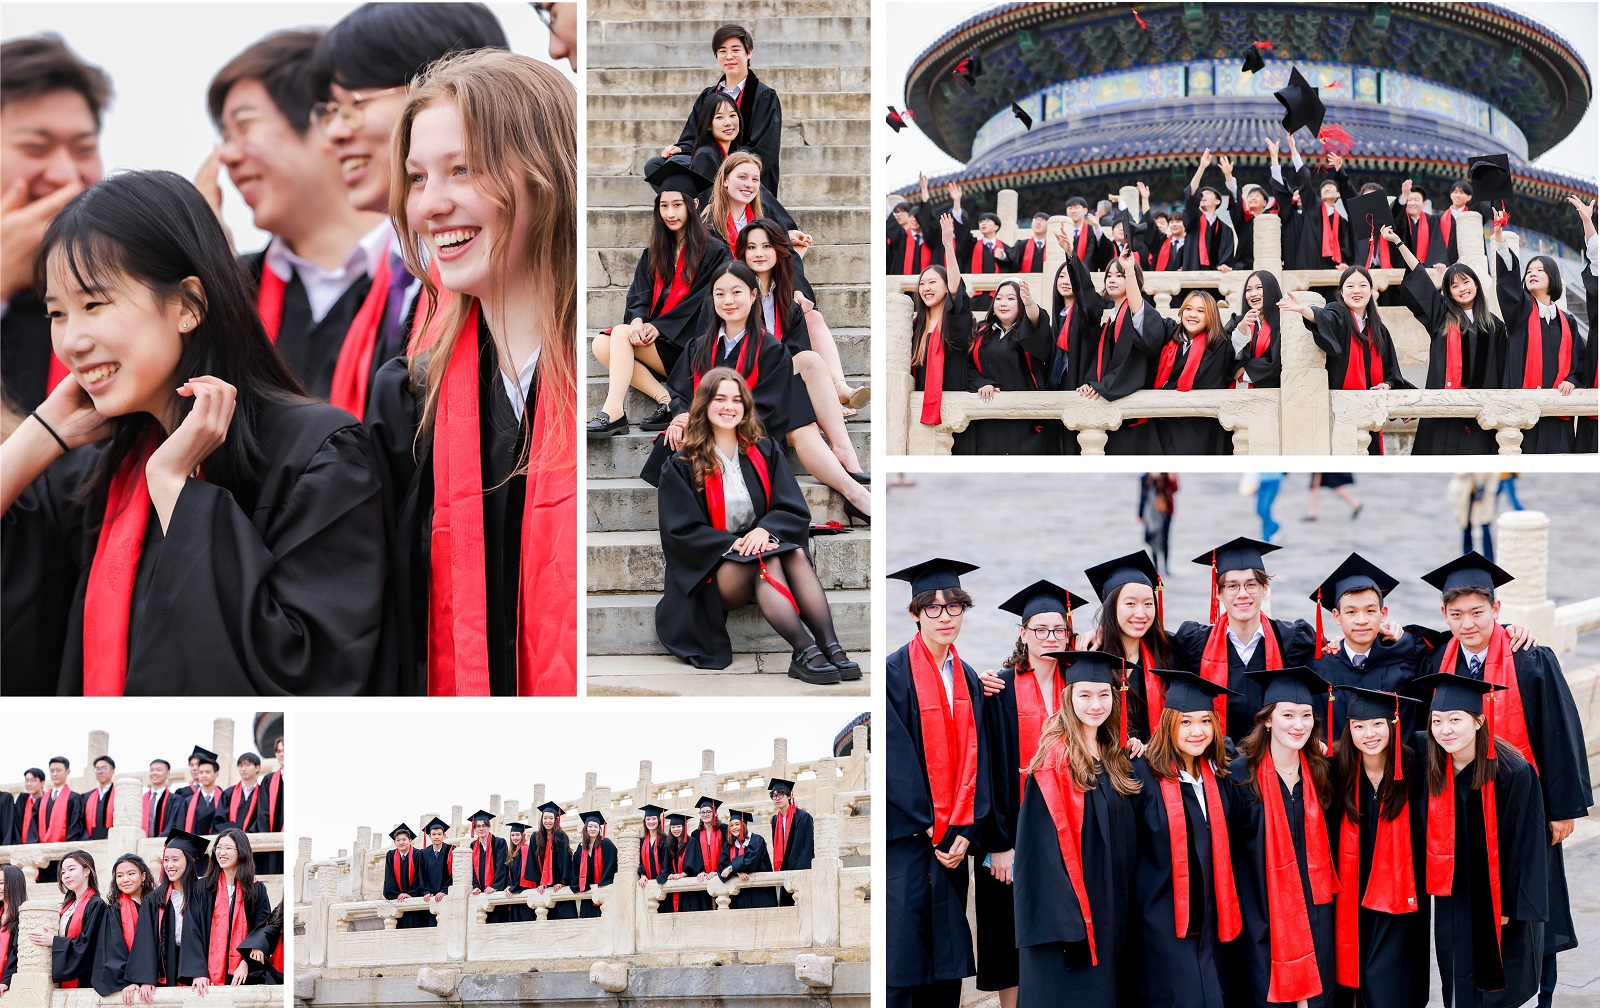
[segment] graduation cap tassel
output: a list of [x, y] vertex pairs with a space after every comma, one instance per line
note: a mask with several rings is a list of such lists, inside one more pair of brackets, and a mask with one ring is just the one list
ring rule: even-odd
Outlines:
[[1394, 780], [1399, 781], [1404, 780], [1403, 761], [1403, 742], [1400, 731], [1399, 702], [1398, 696], [1394, 700], [1395, 706], [1394, 717], [1392, 722], [1391, 737], [1391, 745], [1394, 750], [1394, 761], [1395, 767]]
[[1128, 742], [1127, 715], [1127, 700], [1126, 695], [1129, 687], [1127, 663], [1125, 657], [1121, 661], [1121, 680], [1119, 688], [1121, 693], [1120, 713], [1119, 746], [1126, 747]]
[[1333, 734], [1334, 706], [1334, 686], [1330, 683], [1328, 688], [1327, 701], [1326, 740], [1327, 749], [1331, 755], [1334, 743]]
[[1340, 125], [1331, 123], [1322, 127], [1317, 133], [1317, 139], [1322, 142], [1326, 152], [1336, 154], [1342, 158], [1348, 157], [1353, 147], [1353, 137]]
[[1270, 41], [1255, 41], [1251, 45], [1264, 50], [1270, 50], [1274, 47]]
[[1315, 635], [1315, 653], [1317, 657], [1322, 657], [1326, 647], [1326, 641], [1324, 633], [1323, 618], [1322, 589], [1319, 585], [1316, 594]]
[[1163, 594], [1164, 588], [1163, 581], [1158, 573], [1156, 580], [1155, 589], [1156, 623], [1161, 628], [1165, 629], [1163, 605]]
[[1486, 720], [1487, 743], [1486, 747], [1485, 758], [1491, 760], [1496, 759], [1495, 748], [1495, 718], [1494, 713], [1495, 691], [1491, 691], [1484, 696]]
[[1142, 30], [1149, 30], [1148, 24], [1131, 5], [1127, 5], [1137, 23]]
[[1209, 622], [1215, 624], [1219, 614], [1219, 598], [1217, 584], [1217, 552], [1214, 548], [1212, 552]]

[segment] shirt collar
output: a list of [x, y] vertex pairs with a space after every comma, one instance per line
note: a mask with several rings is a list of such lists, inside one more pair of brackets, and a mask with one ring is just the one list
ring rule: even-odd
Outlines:
[[1552, 321], [1557, 317], [1558, 307], [1553, 301], [1548, 304], [1541, 304], [1535, 301], [1541, 321]]
[[719, 327], [719, 338], [730, 352], [737, 347], [746, 334], [746, 330], [742, 329], [737, 333], [730, 336], [727, 333], [725, 327]]
[[1243, 649], [1263, 639], [1264, 635], [1264, 629], [1262, 625], [1258, 625], [1257, 632], [1247, 641], [1241, 640], [1234, 632], [1230, 624], [1227, 632], [1230, 640], [1237, 648]]
[[386, 219], [362, 237], [351, 250], [339, 269], [330, 270], [293, 252], [282, 238], [274, 235], [268, 245], [264, 257], [264, 266], [286, 281], [296, 273], [306, 276], [325, 276], [354, 282], [360, 271], [374, 276], [393, 244], [397, 252], [398, 239], [392, 225]]
[[521, 421], [542, 349], [542, 345], [535, 349], [519, 370], [515, 381], [503, 371], [499, 372], [503, 387], [517, 419]]

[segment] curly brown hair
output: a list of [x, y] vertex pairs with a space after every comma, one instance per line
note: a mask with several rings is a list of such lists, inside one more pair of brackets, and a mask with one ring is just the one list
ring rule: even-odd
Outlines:
[[696, 489], [703, 489], [706, 476], [721, 469], [715, 446], [714, 431], [708, 417], [710, 404], [724, 381], [735, 382], [744, 410], [744, 415], [735, 431], [741, 453], [755, 444], [765, 433], [756, 411], [753, 395], [743, 375], [733, 368], [717, 367], [710, 370], [702, 377], [688, 411], [688, 419], [679, 453], [690, 463]]

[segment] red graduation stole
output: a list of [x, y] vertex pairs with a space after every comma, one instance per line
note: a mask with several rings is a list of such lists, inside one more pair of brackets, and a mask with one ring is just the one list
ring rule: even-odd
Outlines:
[[1425, 263], [1428, 255], [1430, 237], [1428, 224], [1429, 220], [1425, 214], [1417, 216], [1412, 223], [1412, 231], [1415, 238], [1415, 246], [1413, 250], [1419, 262]]
[[1076, 240], [1076, 257], [1087, 265], [1089, 261], [1088, 252], [1088, 242], [1090, 229], [1087, 218], [1080, 226]]
[[274, 272], [263, 259], [260, 280], [258, 287], [256, 302], [257, 311], [270, 341], [275, 344], [279, 337], [283, 314], [283, 301], [286, 290], [286, 280]]
[[[1140, 648], [1145, 700], [1147, 711], [1147, 724], [1150, 732], [1155, 732], [1164, 707], [1164, 698], [1159, 680], [1153, 671], [1154, 661], [1148, 646], [1141, 639]], [[1126, 698], [1124, 698], [1124, 712], [1126, 709]]]
[[554, 883], [553, 870], [553, 837], [547, 832], [542, 839], [544, 843], [540, 879], [540, 886], [548, 886]]
[[1155, 262], [1155, 268], [1158, 272], [1167, 270], [1172, 249], [1171, 238], [1169, 237], [1163, 241]]
[[[7, 964], [11, 939], [11, 932], [7, 929], [0, 928], [0, 975], [4, 975], [5, 968]], [[4, 914], [5, 906], [3, 901], [0, 901], [0, 914]]]
[[1460, 328], [1452, 323], [1447, 330], [1445, 341], [1446, 346], [1445, 389], [1462, 388], [1462, 341]]
[[[1342, 390], [1367, 390], [1384, 381], [1383, 368], [1374, 330], [1378, 322], [1369, 311], [1369, 318], [1365, 331], [1351, 337], [1347, 363]], [[1353, 320], [1355, 314], [1347, 307]], [[1366, 351], [1365, 355], [1361, 352], [1364, 345]]]
[[[1191, 340], [1191, 344], [1186, 356], [1184, 365], [1177, 382], [1176, 389], [1180, 391], [1192, 391], [1195, 376], [1206, 350], [1207, 337], [1202, 334]], [[1175, 366], [1179, 343], [1174, 339], [1168, 341], [1163, 347], [1159, 356], [1155, 387], [1159, 389], [1165, 386]]]
[[655, 834], [649, 834], [641, 839], [641, 864], [645, 867], [647, 876], [653, 878], [661, 873], [660, 847]]
[[[28, 834], [33, 824], [32, 822], [36, 808], [40, 810], [41, 823], [43, 819], [42, 808], [42, 797], [37, 798], [24, 796], [22, 826], [19, 836], [22, 843], [28, 843]], [[44, 842], [42, 836], [38, 842]]]
[[[1216, 685], [1227, 687], [1229, 680], [1229, 659], [1228, 620], [1224, 617], [1214, 622], [1200, 662], [1200, 674], [1208, 681]], [[1264, 649], [1264, 668], [1270, 670], [1284, 668], [1279, 644], [1275, 631], [1267, 617], [1263, 617], [1261, 626], [1263, 639], [1260, 645]], [[1220, 695], [1214, 699], [1213, 708], [1217, 714], [1219, 730], [1225, 732], [1226, 720], [1226, 695]]]
[[1075, 300], [1066, 304], [1056, 343], [1058, 349], [1065, 351], [1069, 350], [1069, 332], [1073, 313], [1075, 309]]
[[[684, 862], [686, 854], [686, 848], [680, 847], [675, 857], [671, 866], [673, 870], [668, 874], [685, 874]], [[680, 893], [674, 892], [671, 896], [672, 900], [673, 912], [677, 912], [680, 907]]]
[[[726, 532], [725, 498], [722, 482], [721, 467], [706, 476], [704, 491], [708, 510], [713, 526]], [[745, 449], [744, 456], [748, 458], [760, 481], [766, 505], [770, 508], [771, 488], [768, 466], [765, 458], [756, 446], [752, 444]], [[799, 607], [790, 590], [784, 585], [768, 577], [767, 568], [763, 558], [758, 555], [757, 560], [762, 580], [779, 592], [798, 612]]]
[[[1237, 937], [1243, 926], [1232, 869], [1229, 839], [1219, 790], [1209, 761], [1201, 760], [1199, 764], [1200, 778], [1204, 788], [1213, 864], [1213, 893], [1217, 904], [1218, 938], [1225, 942]], [[1173, 891], [1176, 937], [1183, 938], [1188, 934], [1190, 922], [1187, 829], [1180, 781], [1175, 778], [1159, 780], [1168, 827], [1170, 856], [1173, 867]]]
[[[416, 884], [418, 870], [416, 857], [408, 854], [402, 858], [401, 852], [396, 849], [389, 852], [390, 868], [402, 890], [408, 890]], [[407, 868], [406, 875], [402, 877], [402, 862]]]
[[[1367, 264], [1369, 268], [1392, 268], [1390, 254], [1389, 243], [1375, 235], [1369, 241], [1369, 252]], [[1419, 252], [1418, 257], [1420, 262], [1421, 256]]]
[[1023, 252], [1020, 272], [1026, 273], [1033, 272], [1033, 264], [1036, 252], [1042, 255], [1043, 243], [1029, 239]]
[[484, 837], [482, 841], [473, 843], [473, 867], [475, 888], [484, 889], [491, 888], [494, 880], [493, 875], [492, 852], [492, 834]]
[[[745, 205], [736, 216], [734, 211], [730, 210], [726, 218], [727, 242], [731, 249], [743, 228], [751, 219], [749, 206]], [[744, 223], [739, 222], [741, 217]]]
[[[1430, 896], [1444, 897], [1451, 896], [1456, 852], [1455, 803], [1454, 791], [1456, 774], [1452, 763], [1446, 770], [1444, 786], [1438, 794], [1430, 794], [1428, 801], [1425, 870], [1425, 887]], [[1497, 955], [1501, 955], [1502, 927], [1500, 923], [1502, 904], [1498, 843], [1498, 826], [1496, 781], [1492, 778], [1480, 791], [1483, 810], [1488, 875], [1493, 914]], [[1494, 736], [1492, 727], [1489, 732], [1491, 741]]]
[[516, 885], [526, 888], [538, 884], [528, 878], [526, 870], [531, 843], [525, 842], [519, 846], [517, 858], [518, 871]]
[[1561, 329], [1556, 374], [1547, 386], [1544, 380], [1543, 342], [1542, 323], [1538, 314], [1538, 303], [1530, 298], [1531, 305], [1527, 326], [1527, 343], [1522, 387], [1526, 389], [1553, 388], [1568, 379], [1571, 371], [1572, 335], [1567, 315], [1558, 308], [1556, 314]]
[[[1265, 841], [1265, 885], [1270, 926], [1271, 965], [1268, 1001], [1292, 1002], [1317, 996], [1325, 988], [1318, 972], [1308, 913], [1300, 883], [1299, 864], [1285, 810], [1276, 769], [1268, 757], [1257, 767], [1256, 778], [1263, 802]], [[1314, 904], [1323, 905], [1331, 900], [1337, 888], [1323, 815], [1306, 757], [1302, 751], [1299, 755], [1305, 825], [1307, 866]]]
[[[438, 398], [434, 434], [434, 492], [428, 626], [428, 691], [431, 696], [489, 696], [482, 464], [479, 437], [478, 323], [480, 307], [475, 300], [459, 331]], [[520, 543], [522, 560], [518, 592], [517, 694], [521, 695], [572, 695], [576, 684], [576, 628], [569, 615], [575, 605], [577, 576], [576, 524], [576, 467], [568, 438], [575, 401], [559, 402], [553, 389], [537, 396], [532, 425]]]
[[774, 871], [781, 871], [787, 847], [791, 837], [792, 825], [796, 806], [791, 802], [782, 814], [774, 817], [773, 859]]
[[[329, 403], [350, 412], [358, 421], [363, 418], [373, 357], [381, 324], [385, 314], [392, 271], [390, 257], [386, 249], [366, 295], [342, 342], [333, 375]], [[263, 269], [263, 281], [270, 270]]]
[[943, 305], [938, 314], [934, 315], [926, 332], [926, 351], [924, 375], [924, 396], [919, 422], [925, 425], [937, 425], [941, 420], [945, 349], [942, 337]]
[[[101, 801], [101, 792], [96, 789], [88, 793], [85, 805], [85, 826], [87, 831], [91, 833], [98, 828], [99, 808]], [[114, 800], [115, 784], [107, 791], [104, 827], [110, 829], [114, 824]]]
[[[242, 821], [246, 824], [253, 824], [260, 793], [259, 787], [252, 790], [248, 806], [245, 813], [245, 818], [241, 821], [239, 814], [240, 797], [243, 790], [242, 782], [235, 785], [230, 796], [228, 818], [231, 823], [238, 824]], [[242, 831], [249, 832], [244, 826], [239, 826]]]
[[1091, 966], [1098, 964], [1090, 902], [1085, 887], [1082, 842], [1084, 819], [1085, 792], [1079, 789], [1062, 757], [1065, 747], [1058, 743], [1053, 745], [1042, 767], [1033, 776], [1053, 821], [1061, 859], [1080, 910], [1089, 949]]
[[715, 873], [719, 865], [722, 841], [720, 828], [711, 828], [703, 827], [697, 831], [699, 845], [701, 850], [703, 867], [705, 871]]
[[1320, 255], [1337, 263], [1342, 257], [1338, 237], [1337, 210], [1333, 207], [1325, 204], [1322, 219], [1322, 225], [1320, 249]]
[[[84, 895], [76, 898], [73, 903], [67, 906], [75, 906], [76, 911], [68, 923], [65, 936], [70, 940], [76, 940], [81, 934], [85, 916], [85, 908], [89, 905], [89, 901], [98, 898], [97, 892], [90, 888]], [[80, 982], [76, 979], [62, 982], [57, 985], [60, 989], [74, 989], [80, 987]]]
[[[1108, 324], [1111, 336], [1109, 346], [1114, 347], [1126, 322], [1130, 315], [1127, 301], [1123, 300], [1118, 307], [1112, 323]], [[1102, 380], [1104, 376], [1108, 342], [1105, 337], [1107, 327], [1103, 327], [1097, 351], [1096, 366], [1096, 380]]]
[[[226, 984], [230, 974], [237, 969], [241, 961], [238, 945], [248, 934], [244, 910], [247, 894], [237, 887], [230, 911], [226, 880], [220, 877], [215, 880], [215, 894], [207, 954], [207, 968], [211, 984]], [[218, 943], [218, 934], [223, 934], [223, 943]]]
[[154, 435], [145, 435], [121, 463], [111, 481], [85, 597], [83, 623], [84, 695], [89, 696], [123, 696], [126, 678], [129, 625], [135, 584], [151, 507], [145, 465], [156, 444]]
[[[904, 261], [901, 271], [903, 275], [918, 275], [931, 264], [931, 250], [926, 241], [918, 241], [920, 234], [914, 235], [908, 232], [905, 239]], [[914, 263], [914, 258], [920, 258], [920, 264]], [[914, 264], [918, 268], [913, 269]]]
[[[1539, 770], [1530, 738], [1509, 636], [1504, 627], [1496, 624], [1484, 657], [1484, 681], [1506, 688], [1492, 693], [1486, 702], [1501, 708], [1492, 712], [1494, 717], [1493, 731], [1516, 748], [1538, 774]], [[1457, 666], [1459, 644], [1453, 636], [1446, 644], [1439, 669], [1452, 672]]]
[[[138, 903], [125, 893], [119, 893], [117, 900], [120, 926], [126, 949], [131, 951], [137, 926]], [[0, 970], [3, 970], [3, 951], [0, 951]]]
[[1212, 264], [1210, 260], [1208, 221], [1202, 212], [1199, 222], [1198, 249], [1199, 265], [1205, 268], [1210, 268]]
[[[1366, 893], [1360, 893], [1360, 823], [1347, 813], [1340, 825], [1339, 887], [1336, 903], [1336, 978], [1339, 985], [1354, 988], [1360, 987], [1359, 924], [1359, 907], [1390, 914], [1410, 913], [1418, 910], [1412, 856], [1409, 807], [1392, 820], [1383, 818], [1380, 799], [1374, 802], [1371, 814], [1379, 817]], [[1403, 749], [1396, 748], [1394, 782], [1403, 781]], [[1400, 746], [1397, 718], [1391, 736], [1391, 746]], [[1360, 804], [1360, 777], [1354, 783], [1356, 807]]]
[[143, 795], [142, 800], [141, 829], [148, 837], [151, 820], [151, 815], [150, 802], [153, 790], [146, 790]]
[[[740, 342], [734, 367], [746, 380], [753, 393], [759, 379], [761, 342], [753, 330], [749, 327]], [[697, 391], [702, 375], [714, 364], [718, 355], [719, 345], [723, 338], [720, 333], [711, 336], [705, 363], [709, 366], [702, 368], [698, 361], [693, 372], [693, 389]], [[760, 311], [760, 307], [754, 307], [751, 314]], [[749, 370], [745, 371], [748, 363]]]
[[[1040, 740], [1045, 722], [1050, 714], [1044, 695], [1045, 686], [1036, 674], [1029, 667], [1015, 669], [1015, 689], [1017, 710], [1020, 765], [1018, 769], [1020, 782], [1025, 783], [1028, 767], [1039, 750]], [[1024, 675], [1032, 686], [1025, 688]]]
[[1272, 337], [1272, 330], [1269, 322], [1264, 317], [1256, 330], [1252, 353], [1252, 357], [1259, 358], [1266, 356], [1269, 351]]
[[950, 828], [973, 824], [978, 754], [977, 732], [962, 663], [953, 646], [950, 650], [954, 671], [952, 678], [952, 703], [947, 708], [941, 675], [926, 644], [919, 634], [912, 639], [908, 648], [913, 681], [917, 693], [925, 763], [934, 815], [933, 844], [940, 844]]
[[281, 829], [281, 821], [278, 816], [278, 805], [283, 775], [283, 771], [278, 770], [271, 777], [271, 782], [268, 788], [269, 831]]
[[[196, 810], [202, 800], [210, 801], [215, 808], [215, 798], [207, 798], [203, 789], [196, 787], [192, 792], [187, 807], [185, 817], [185, 830], [192, 833], [194, 829], [194, 822]], [[217, 792], [213, 790], [213, 797]]]
[[598, 842], [591, 847], [587, 848], [580, 846], [579, 883], [576, 891], [585, 891], [589, 888], [592, 881], [597, 882], [600, 872], [601, 865], [600, 861], [602, 852]]
[[[63, 785], [60, 793], [49, 809], [47, 821], [42, 820], [43, 833], [40, 842], [47, 843], [57, 843], [66, 841], [67, 823], [67, 814], [72, 792], [69, 786]], [[41, 796], [41, 810], [48, 797], [48, 793]]]
[[652, 317], [658, 317], [672, 310], [680, 304], [690, 291], [689, 279], [685, 274], [681, 244], [675, 254], [673, 280], [667, 290], [665, 301], [662, 300], [663, 281], [659, 274], [655, 275], [651, 300], [652, 308]]

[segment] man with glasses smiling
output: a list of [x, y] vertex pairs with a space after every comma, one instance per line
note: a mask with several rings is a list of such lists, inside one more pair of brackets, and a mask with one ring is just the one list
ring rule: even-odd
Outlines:
[[966, 916], [967, 857], [990, 828], [993, 748], [986, 732], [984, 692], [976, 671], [959, 658], [953, 645], [972, 599], [960, 586], [960, 577], [977, 569], [974, 565], [938, 558], [897, 571], [889, 577], [910, 582], [913, 593], [909, 610], [919, 632], [886, 661], [888, 741], [887, 1002], [890, 1008], [957, 1008], [963, 978], [975, 974], [972, 939]]

